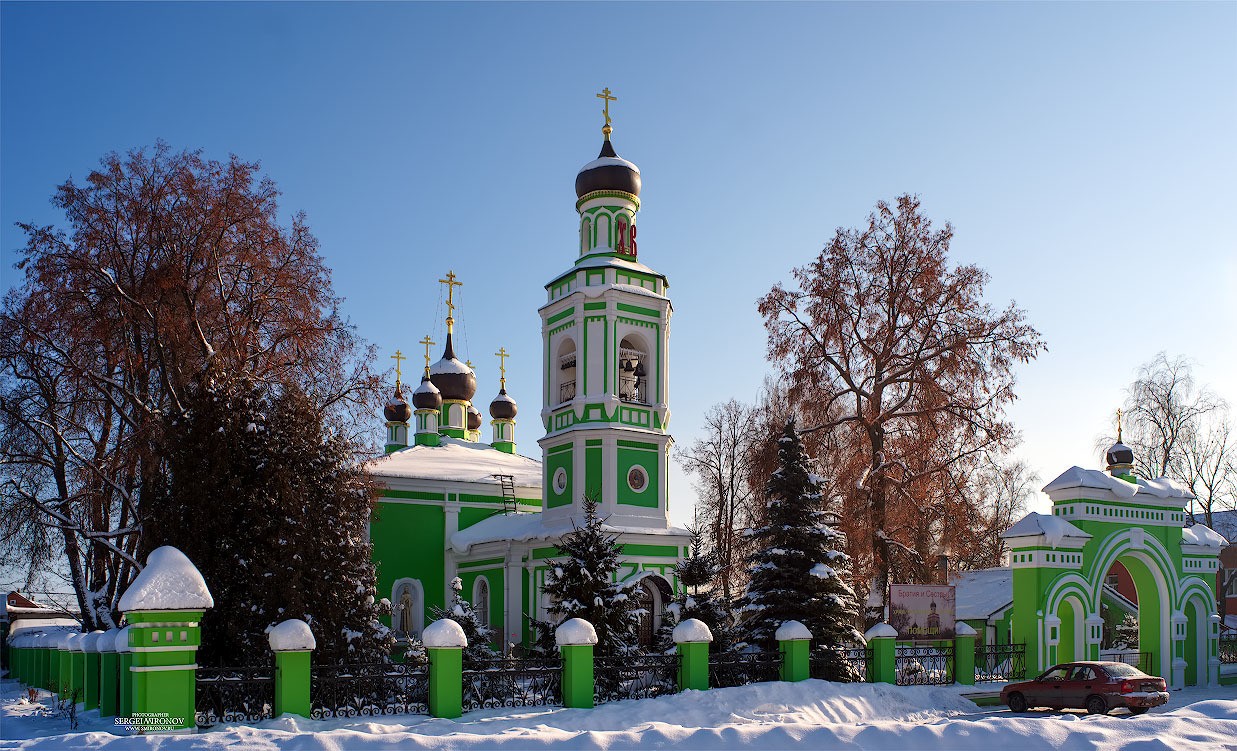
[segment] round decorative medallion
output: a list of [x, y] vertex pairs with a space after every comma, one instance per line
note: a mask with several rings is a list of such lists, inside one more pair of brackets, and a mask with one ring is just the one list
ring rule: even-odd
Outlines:
[[630, 488], [637, 493], [643, 492], [648, 484], [648, 476], [643, 467], [636, 465], [629, 470], [627, 477], [627, 482]]
[[553, 479], [553, 486], [556, 494], [560, 495], [565, 492], [567, 485], [567, 474], [564, 468], [560, 467], [555, 472]]

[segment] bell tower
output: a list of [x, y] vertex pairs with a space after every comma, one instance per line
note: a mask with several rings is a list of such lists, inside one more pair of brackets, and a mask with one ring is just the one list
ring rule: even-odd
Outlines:
[[617, 526], [668, 528], [667, 505], [668, 453], [673, 440], [667, 430], [670, 415], [668, 393], [669, 328], [672, 311], [665, 277], [639, 261], [636, 217], [640, 207], [641, 174], [636, 165], [618, 156], [611, 141], [612, 126], [608, 106], [616, 99], [607, 88], [597, 97], [604, 100], [603, 144], [598, 158], [585, 165], [575, 177], [576, 207], [579, 218], [579, 240], [575, 263], [547, 284], [547, 302], [541, 309], [544, 372], [542, 420], [547, 433], [539, 442], [543, 450], [544, 519], [549, 525], [580, 514], [580, 500], [587, 494], [598, 500], [600, 513]]

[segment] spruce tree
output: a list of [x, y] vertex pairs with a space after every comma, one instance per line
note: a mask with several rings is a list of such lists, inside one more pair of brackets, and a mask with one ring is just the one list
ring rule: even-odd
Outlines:
[[836, 517], [821, 510], [819, 479], [808, 470], [807, 459], [792, 420], [788, 422], [779, 441], [779, 466], [766, 483], [767, 524], [752, 531], [756, 550], [749, 557], [751, 579], [741, 605], [747, 616], [741, 625], [746, 642], [764, 649], [776, 649], [775, 632], [783, 622], [794, 620], [802, 623], [812, 632], [814, 657], [822, 664], [819, 675], [830, 680], [851, 680], [856, 678], [841, 651], [844, 646], [860, 642], [861, 637], [854, 625], [858, 620], [858, 605], [852, 588], [845, 582], [850, 567], [849, 557], [838, 549], [845, 544], [844, 534], [834, 528]]
[[626, 587], [615, 580], [621, 550], [616, 536], [604, 530], [595, 499], [586, 495], [582, 502], [585, 518], [584, 526], [573, 526], [573, 531], [564, 535], [557, 546], [557, 555], [566, 557], [546, 575], [543, 590], [553, 600], [547, 612], [555, 616], [554, 623], [535, 622], [539, 634], [538, 645], [542, 651], [548, 651], [553, 645], [555, 623], [572, 618], [582, 618], [593, 625], [599, 639], [594, 654], [604, 656], [629, 653], [635, 649], [638, 618], [635, 604]]
[[431, 615], [434, 620], [448, 618], [458, 623], [464, 631], [467, 641], [462, 657], [464, 669], [474, 669], [486, 661], [494, 659], [497, 655], [489, 645], [494, 637], [494, 631], [489, 625], [481, 621], [471, 602], [462, 596], [463, 583], [459, 577], [454, 577], [449, 585], [454, 595], [450, 608], [431, 607]]
[[[704, 550], [702, 536], [698, 529], [692, 529], [690, 541], [691, 555], [676, 567], [676, 575], [683, 588], [666, 610], [673, 616], [675, 623], [694, 618], [706, 623], [713, 636], [710, 651], [716, 652], [729, 650], [734, 642], [733, 621], [730, 605], [715, 585], [719, 569], [716, 555]], [[663, 626], [658, 641], [666, 648], [672, 647], [670, 632], [674, 625], [669, 618], [663, 618]]]
[[206, 665], [266, 664], [271, 659], [265, 630], [286, 619], [299, 617], [309, 624], [317, 643], [315, 662], [381, 660], [392, 646], [389, 632], [379, 621], [380, 607], [375, 601], [375, 574], [366, 527], [374, 494], [369, 479], [350, 453], [346, 441], [330, 430], [305, 394], [294, 386], [275, 386], [215, 375], [198, 383], [184, 395], [185, 411], [167, 420], [163, 449], [169, 472], [146, 506], [144, 545], [151, 548], [167, 544], [181, 549], [200, 570], [217, 604], [203, 616], [200, 662]]

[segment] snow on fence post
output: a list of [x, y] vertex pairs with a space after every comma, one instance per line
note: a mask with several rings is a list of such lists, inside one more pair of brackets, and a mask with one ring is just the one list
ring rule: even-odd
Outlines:
[[130, 626], [120, 629], [114, 639], [114, 647], [118, 655], [118, 712], [117, 717], [127, 718], [132, 716], [133, 708], [133, 687], [132, 675], [133, 655], [129, 642]]
[[687, 619], [676, 625], [671, 634], [679, 655], [678, 684], [679, 690], [707, 690], [709, 686], [709, 646], [713, 639], [711, 632], [706, 624], [697, 619]]
[[556, 641], [562, 655], [563, 662], [561, 688], [563, 706], [567, 708], [594, 708], [594, 670], [593, 651], [598, 639], [594, 628], [590, 622], [580, 618], [572, 618], [559, 625], [555, 631]]
[[976, 632], [973, 627], [963, 621], [956, 621], [954, 648], [954, 674], [956, 682], [965, 685], [975, 685], [975, 652]]
[[897, 631], [890, 624], [881, 622], [873, 625], [864, 635], [866, 640], [872, 649], [872, 664], [871, 669], [873, 682], [896, 684], [896, 643]]
[[131, 652], [131, 715], [138, 720], [132, 727], [146, 732], [195, 729], [196, 687], [196, 652], [200, 642], [200, 622], [204, 611], [214, 605], [213, 599], [199, 571], [181, 551], [171, 546], [163, 546], [150, 553], [146, 566], [130, 585], [120, 600], [119, 605], [128, 623], [128, 647]]
[[275, 655], [275, 697], [274, 712], [276, 716], [287, 713], [309, 718], [311, 714], [311, 653], [316, 647], [316, 641], [307, 623], [299, 619], [288, 619], [268, 630], [268, 642]]
[[97, 630], [86, 634], [79, 641], [83, 654], [83, 687], [84, 709], [88, 710], [99, 708], [99, 653], [97, 649], [97, 644], [103, 632]]
[[432, 717], [455, 719], [462, 715], [462, 652], [467, 643], [466, 635], [458, 623], [451, 619], [441, 619], [430, 624], [422, 633], [422, 641], [427, 650], [430, 664], [429, 710]]
[[781, 656], [780, 677], [781, 681], [794, 682], [803, 681], [810, 677], [810, 648], [811, 632], [802, 622], [792, 620], [782, 623], [775, 633]]
[[119, 687], [118, 673], [119, 669], [119, 656], [116, 649], [116, 637], [120, 633], [119, 629], [109, 629], [98, 638], [96, 644], [99, 655], [99, 711], [101, 717], [116, 716], [118, 711]]

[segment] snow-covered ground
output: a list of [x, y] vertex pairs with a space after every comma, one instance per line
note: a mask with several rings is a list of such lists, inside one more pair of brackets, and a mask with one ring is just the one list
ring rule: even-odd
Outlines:
[[23, 701], [21, 687], [9, 680], [0, 685], [0, 749], [142, 749], [179, 750], [284, 749], [338, 751], [394, 749], [657, 749], [893, 749], [900, 751], [927, 749], [1020, 751], [1024, 749], [1178, 751], [1237, 749], [1237, 687], [1174, 691], [1170, 703], [1138, 718], [1119, 710], [1110, 716], [1089, 716], [1082, 712], [1034, 712], [1017, 716], [1000, 707], [979, 708], [963, 697], [962, 687], [900, 687], [878, 684], [834, 684], [813, 680], [796, 684], [772, 683], [608, 704], [589, 711], [552, 708], [490, 710], [472, 713], [457, 721], [408, 716], [376, 719], [316, 721], [285, 717], [250, 726], [230, 726], [198, 734], [134, 736], [118, 735], [96, 712], [84, 713], [75, 733], [64, 718], [43, 716], [40, 707], [51, 704], [45, 692], [37, 705]]

